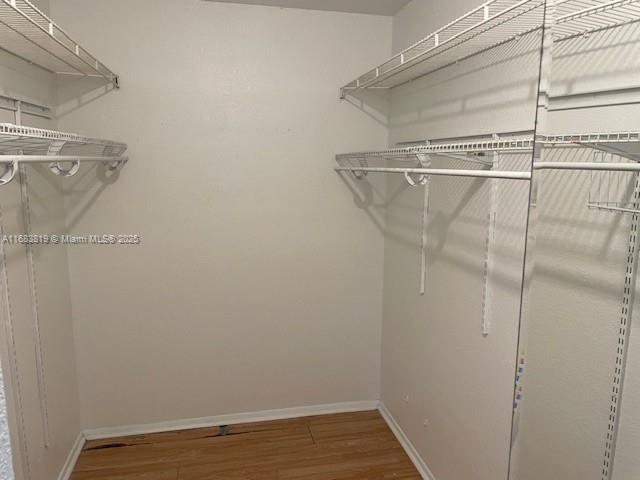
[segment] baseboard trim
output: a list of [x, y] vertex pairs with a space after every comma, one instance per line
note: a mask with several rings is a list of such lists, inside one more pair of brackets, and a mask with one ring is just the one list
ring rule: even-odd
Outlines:
[[382, 402], [379, 402], [378, 410], [381, 414], [400, 443], [424, 480], [435, 480], [435, 478], [425, 462], [420, 455], [399, 425], [390, 412]]
[[155, 433], [237, 424], [242, 423], [248, 423], [295, 418], [318, 415], [345, 413], [378, 409], [380, 402], [376, 401], [363, 401], [339, 403], [261, 411], [181, 420], [164, 422], [87, 430], [84, 431], [84, 439], [89, 440], [106, 439], [124, 436], [150, 434]]
[[58, 477], [58, 480], [68, 480], [70, 479], [76, 464], [84, 446], [86, 439], [82, 432], [78, 434], [78, 435], [72, 447], [66, 460]]

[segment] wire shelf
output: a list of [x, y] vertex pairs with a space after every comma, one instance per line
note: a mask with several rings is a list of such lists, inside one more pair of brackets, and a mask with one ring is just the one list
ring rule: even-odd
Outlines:
[[640, 20], [640, 0], [614, 0], [610, 1], [594, 0], [560, 0], [555, 3], [555, 14], [554, 37], [560, 41], [595, 32], [636, 22]]
[[0, 48], [11, 53], [52, 73], [67, 75], [102, 78], [118, 87], [118, 76], [78, 44], [63, 30], [28, 0], [0, 0]]
[[[0, 124], [0, 164], [4, 155], [21, 155], [32, 156], [45, 155], [70, 156], [119, 157], [127, 150], [127, 144], [111, 141], [86, 137], [74, 134], [9, 124]], [[52, 157], [52, 162], [56, 157]]]
[[343, 87], [341, 93], [343, 97], [350, 90], [373, 88], [393, 88], [464, 59], [540, 27], [542, 22], [544, 0], [491, 0], [436, 31], [350, 83]]
[[571, 147], [579, 146], [592, 148], [607, 153], [612, 153], [624, 158], [638, 162], [640, 159], [640, 132], [618, 132], [614, 133], [598, 133], [576, 134], [562, 134], [542, 136], [538, 140], [548, 147]]
[[524, 139], [494, 140], [451, 143], [442, 143], [416, 146], [378, 151], [359, 152], [340, 154], [335, 157], [338, 162], [343, 162], [351, 160], [356, 160], [356, 161], [373, 158], [395, 160], [413, 160], [419, 155], [446, 154], [459, 154], [480, 155], [493, 152], [511, 153], [531, 151], [534, 143], [532, 138]]
[[[480, 6], [416, 43], [384, 63], [362, 75], [341, 89], [341, 98], [345, 97], [347, 92], [362, 89], [387, 89], [399, 86], [470, 57], [518, 38], [528, 33], [542, 29], [544, 0], [492, 0]], [[559, 42], [582, 35], [639, 21], [640, 17], [640, 0], [558, 0], [555, 5], [553, 36]]]
[[[604, 172], [591, 172], [589, 186], [589, 195], [587, 204], [588, 208], [600, 210], [613, 213], [632, 214], [636, 214], [640, 213], [637, 201], [634, 196], [634, 187], [638, 172], [620, 171], [608, 171]], [[601, 164], [612, 163], [619, 161], [614, 154], [603, 152], [594, 152], [594, 162]]]
[[[531, 154], [536, 145], [546, 148], [592, 148], [595, 154], [614, 156], [625, 160], [613, 162], [570, 162], [552, 161], [534, 162], [533, 170], [585, 170], [605, 172], [640, 172], [640, 132], [608, 133], [539, 135], [534, 142], [533, 134], [526, 137], [512, 135], [511, 138], [486, 140], [480, 140], [476, 136], [473, 141], [452, 143], [443, 142], [377, 151], [347, 153], [336, 155], [337, 166], [335, 170], [339, 172], [349, 172], [360, 180], [369, 173], [396, 173], [404, 174], [410, 184], [415, 185], [410, 176], [418, 174], [423, 178], [430, 175], [459, 176], [509, 179], [514, 180], [531, 180], [531, 171], [503, 171], [495, 170], [494, 153]], [[431, 155], [462, 161], [482, 164], [485, 170], [452, 168], [442, 169], [431, 169]], [[386, 165], [387, 161], [412, 162], [408, 165], [390, 167]]]
[[[370, 159], [413, 160], [419, 155], [449, 154], [479, 155], [493, 152], [512, 153], [532, 151], [535, 143], [532, 136], [524, 138], [489, 140], [476, 140], [467, 142], [445, 143], [436, 143], [377, 151], [355, 152], [336, 155], [336, 160], [341, 163], [354, 160], [358, 161]], [[612, 153], [631, 160], [640, 161], [640, 132], [615, 132], [613, 133], [557, 134], [551, 135], [538, 135], [538, 141], [547, 148], [576, 147], [586, 147], [609, 153]]]

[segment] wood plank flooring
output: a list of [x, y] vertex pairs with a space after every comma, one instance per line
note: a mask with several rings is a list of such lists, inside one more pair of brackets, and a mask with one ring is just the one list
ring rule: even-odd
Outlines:
[[70, 480], [322, 480], [421, 480], [420, 476], [378, 411], [369, 411], [267, 422], [232, 425], [224, 432], [216, 427], [86, 442]]

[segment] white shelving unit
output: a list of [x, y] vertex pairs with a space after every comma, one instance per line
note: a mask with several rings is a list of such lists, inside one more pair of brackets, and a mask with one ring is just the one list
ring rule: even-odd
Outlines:
[[64, 75], [101, 78], [118, 88], [119, 82], [118, 76], [77, 43], [62, 29], [28, 0], [0, 0], [0, 48], [13, 54], [52, 73]]
[[[501, 153], [525, 153], [532, 152], [536, 142], [531, 136], [527, 138], [497, 140], [475, 140], [467, 142], [449, 143], [437, 143], [377, 151], [348, 153], [336, 155], [336, 160], [339, 166], [334, 170], [353, 173], [358, 179], [362, 178], [362, 174], [373, 173], [398, 173], [406, 175], [440, 175], [530, 180], [531, 172], [469, 169], [440, 169], [424, 168], [425, 157], [437, 155], [491, 165], [490, 154]], [[533, 169], [607, 170], [612, 171], [640, 171], [640, 132], [617, 132], [612, 133], [559, 134], [555, 135], [538, 136], [537, 142], [545, 148], [591, 148], [598, 151], [619, 156], [635, 163], [611, 162], [536, 162]], [[385, 160], [415, 162], [416, 167], [373, 167], [368, 165], [369, 160]]]
[[544, 0], [491, 0], [432, 33], [380, 65], [367, 72], [341, 88], [341, 98], [345, 97], [348, 91], [376, 88], [393, 88], [479, 53], [540, 27], [542, 23]]
[[[0, 124], [0, 164], [5, 164], [5, 171], [0, 178], [0, 185], [6, 184], [14, 178], [20, 164], [27, 163], [47, 163], [54, 174], [65, 176], [73, 176], [79, 169], [81, 162], [101, 162], [114, 171], [129, 160], [123, 155], [127, 148], [127, 144], [111, 141], [86, 137], [75, 134], [8, 124]], [[64, 163], [71, 164], [65, 167]]]
[[[389, 89], [402, 85], [453, 64], [542, 28], [544, 0], [492, 0], [478, 7], [429, 35], [341, 88], [340, 95], [344, 99], [348, 92], [365, 89]], [[554, 17], [553, 36], [556, 41], [563, 41], [582, 35], [635, 22], [640, 19], [640, 0], [558, 0], [554, 6]]]
[[555, 14], [554, 37], [557, 41], [561, 41], [595, 32], [636, 22], [640, 20], [640, 0], [614, 0], [610, 1], [594, 0], [557, 0], [555, 4]]

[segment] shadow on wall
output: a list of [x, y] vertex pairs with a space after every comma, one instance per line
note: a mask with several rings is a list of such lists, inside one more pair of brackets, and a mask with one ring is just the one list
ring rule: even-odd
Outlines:
[[[67, 227], [69, 231], [73, 229], [99, 197], [106, 188], [118, 180], [120, 169], [110, 170], [103, 163], [84, 164], [76, 176], [63, 180], [61, 191], [70, 201], [71, 209], [67, 213]], [[90, 78], [80, 77], [76, 79], [66, 78], [56, 83], [56, 117], [63, 122], [65, 117], [113, 92], [115, 88], [113, 84], [99, 78]], [[72, 132], [88, 136], [100, 136], [93, 132]], [[124, 164], [121, 168], [127, 168]]]
[[[607, 297], [620, 295], [619, 275], [615, 275], [626, 255], [620, 248], [628, 237], [629, 215], [607, 212], [589, 208], [590, 201], [596, 201], [600, 194], [614, 195], [621, 203], [631, 199], [635, 182], [635, 174], [630, 172], [616, 172], [614, 183], [603, 188], [600, 183], [613, 175], [609, 172], [567, 171], [536, 171], [539, 186], [537, 206], [539, 219], [537, 228], [535, 272], [537, 281], [563, 285], [567, 288], [579, 288], [588, 291], [591, 297]], [[592, 162], [594, 153], [591, 149], [548, 150], [543, 151], [543, 160], [555, 162]], [[608, 275], [599, 275], [603, 272], [576, 269], [575, 265], [586, 265], [598, 258], [603, 264], [598, 268], [607, 270]], [[619, 158], [612, 161], [623, 161]]]
[[360, 110], [366, 115], [382, 125], [388, 127], [389, 125], [390, 103], [391, 96], [389, 90], [373, 90], [371, 91], [363, 90], [357, 91], [347, 91], [344, 100]]
[[[438, 70], [391, 90], [371, 90], [348, 92], [346, 100], [369, 116], [390, 128], [392, 147], [401, 143], [413, 143], [428, 140], [447, 139], [505, 133], [532, 131], [534, 126], [541, 38], [540, 32], [532, 32], [509, 42]], [[489, 182], [484, 180], [452, 179], [439, 178], [433, 182], [443, 183], [462, 193], [454, 210], [432, 210], [429, 221], [438, 233], [436, 243], [429, 247], [442, 254], [450, 226], [461, 215], [468, 213], [467, 206]], [[346, 173], [343, 178], [354, 194], [354, 203], [371, 217], [379, 228], [385, 223], [369, 210], [387, 208], [407, 188], [406, 184], [387, 183], [386, 201], [380, 206], [372, 204], [372, 185], [366, 186], [373, 174], [358, 183]], [[404, 206], [412, 215], [411, 223], [422, 215], [422, 200], [416, 197], [415, 201]], [[420, 234], [412, 229], [411, 238], [405, 237], [401, 230], [386, 235], [396, 235], [399, 242], [414, 247]], [[486, 208], [467, 217], [470, 222], [484, 222]], [[530, 159], [529, 155], [525, 160], [516, 162], [518, 170], [530, 170]], [[441, 168], [452, 168], [452, 160], [437, 158]], [[499, 187], [504, 191], [511, 191], [510, 181]], [[456, 164], [455, 168], [469, 168], [468, 164]], [[511, 229], [521, 231], [519, 226], [513, 225]], [[508, 278], [505, 284], [517, 280]]]
[[[460, 62], [436, 71], [429, 75], [398, 88], [393, 91], [390, 126], [399, 137], [399, 141], [414, 141], [422, 139], [489, 134], [520, 130], [533, 130], [533, 112], [531, 108], [537, 97], [537, 77], [541, 40], [540, 32], [534, 32]], [[513, 129], [505, 119], [521, 123], [520, 127]], [[416, 137], [406, 136], [416, 131], [418, 126], [422, 134]]]
[[70, 199], [69, 204], [73, 206], [67, 212], [67, 227], [71, 232], [73, 229], [108, 186], [118, 181], [120, 170], [111, 171], [102, 163], [92, 165], [86, 169], [82, 175], [78, 174], [72, 181], [72, 183], [64, 188], [64, 193], [66, 197]]
[[366, 177], [361, 180], [356, 179], [348, 172], [338, 172], [340, 178], [350, 190], [352, 192], [354, 204], [365, 212], [380, 232], [384, 233], [385, 228], [384, 215], [384, 210], [388, 202], [380, 200], [385, 198], [384, 192], [379, 189], [374, 183], [367, 181]]

